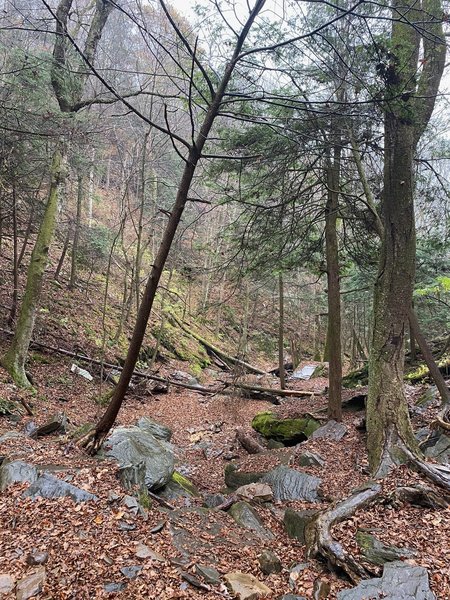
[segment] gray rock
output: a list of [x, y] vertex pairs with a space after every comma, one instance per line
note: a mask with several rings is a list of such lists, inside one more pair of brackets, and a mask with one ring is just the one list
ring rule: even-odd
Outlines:
[[165, 441], [157, 438], [144, 429], [132, 426], [127, 428], [123, 427], [115, 428], [105, 443], [106, 456], [115, 458], [119, 464], [121, 478], [124, 483], [128, 482], [128, 485], [139, 485], [144, 484], [149, 489], [159, 489], [168, 483], [174, 470], [174, 458], [171, 446]]
[[3, 492], [11, 485], [15, 483], [23, 483], [25, 482], [32, 483], [36, 481], [38, 477], [37, 470], [35, 466], [19, 460], [11, 461], [7, 459], [3, 461], [0, 467], [0, 491]]
[[306, 527], [312, 520], [317, 513], [315, 510], [308, 510], [296, 511], [289, 508], [284, 512], [283, 525], [289, 537], [298, 539], [301, 543], [305, 544], [305, 531]]
[[22, 434], [16, 431], [8, 431], [1, 436], [0, 437], [0, 443], [3, 443], [11, 439], [16, 439], [20, 437], [21, 437]]
[[324, 600], [328, 598], [331, 590], [331, 586], [329, 582], [319, 579], [314, 580], [313, 597], [314, 600]]
[[181, 499], [185, 499], [185, 505], [190, 505], [192, 497], [199, 497], [200, 493], [194, 484], [189, 479], [175, 470], [170, 480], [165, 487], [158, 491], [159, 496], [169, 501]]
[[139, 565], [132, 565], [134, 566], [122, 567], [119, 571], [126, 577], [130, 579], [135, 579], [140, 573], [143, 569], [143, 567]]
[[122, 582], [118, 583], [111, 582], [104, 585], [104, 591], [107, 593], [117, 593], [121, 592], [125, 590], [127, 586], [127, 584]]
[[0, 574], [0, 596], [6, 594], [7, 594], [13, 590], [15, 586], [15, 580], [11, 575], [7, 574]]
[[356, 541], [365, 559], [370, 563], [381, 566], [388, 562], [398, 561], [403, 558], [411, 558], [415, 556], [416, 552], [410, 549], [393, 546], [389, 546], [384, 544], [374, 536], [369, 533], [359, 530], [356, 535]]
[[347, 428], [344, 424], [331, 420], [324, 425], [312, 433], [311, 439], [318, 439], [322, 438], [331, 439], [337, 441], [341, 440], [347, 432]]
[[37, 432], [38, 428], [35, 422], [33, 421], [29, 421], [25, 426], [23, 430], [23, 433], [28, 437], [33, 438], [33, 439], [37, 437]]
[[428, 447], [425, 451], [425, 456], [433, 458], [442, 464], [446, 464], [450, 463], [450, 436], [442, 434], [437, 441], [434, 446]]
[[307, 502], [320, 502], [320, 497], [318, 490], [322, 480], [317, 477], [309, 475], [283, 465], [281, 465], [262, 477], [261, 482], [269, 484], [271, 487], [274, 495], [274, 499], [283, 501], [288, 500], [303, 500]]
[[35, 436], [38, 437], [55, 433], [66, 433], [68, 420], [66, 415], [64, 413], [60, 413], [51, 417], [49, 421], [43, 425], [38, 428], [35, 433]]
[[48, 552], [43, 552], [35, 551], [29, 554], [28, 553], [26, 560], [27, 564], [31, 566], [42, 565], [46, 563], [47, 563], [49, 556]]
[[297, 582], [303, 571], [309, 566], [308, 563], [299, 563], [290, 569], [289, 578], [289, 584], [290, 588], [294, 590], [297, 586]]
[[279, 558], [275, 553], [270, 550], [266, 549], [259, 555], [258, 559], [260, 566], [261, 571], [265, 574], [269, 575], [273, 573], [277, 573], [281, 572], [282, 568], [281, 562]]
[[237, 524], [246, 529], [253, 531], [256, 535], [262, 539], [274, 539], [274, 536], [272, 532], [265, 528], [257, 512], [246, 502], [237, 502], [229, 509], [228, 514], [235, 520]]
[[234, 490], [242, 486], [257, 482], [264, 476], [264, 472], [241, 472], [238, 467], [235, 463], [228, 463], [225, 468], [225, 483], [227, 487]]
[[41, 592], [45, 583], [46, 577], [46, 572], [44, 567], [40, 567], [37, 571], [31, 574], [26, 576], [20, 580], [17, 584], [16, 591], [16, 600], [26, 600], [31, 597], [35, 596]]
[[436, 403], [439, 395], [436, 386], [429, 386], [424, 390], [416, 401], [415, 406], [423, 410], [430, 406]]
[[285, 446], [282, 442], [272, 439], [268, 439], [267, 442], [267, 448], [271, 450], [276, 449], [284, 448]]
[[141, 417], [137, 423], [137, 427], [148, 433], [161, 440], [170, 441], [172, 434], [171, 429], [150, 419], [147, 417]]
[[307, 600], [304, 596], [300, 596], [292, 594], [286, 594], [280, 597], [279, 596], [279, 600]]
[[97, 500], [97, 497], [91, 493], [76, 487], [51, 475], [44, 473], [33, 483], [29, 487], [23, 494], [24, 497], [30, 497], [34, 499], [38, 497], [48, 498], [50, 499], [62, 497], [70, 497], [76, 503], [92, 500]]
[[309, 451], [305, 451], [297, 457], [295, 461], [298, 466], [315, 466], [322, 467], [325, 465], [325, 461], [323, 459], [319, 454]]
[[199, 564], [195, 568], [196, 572], [206, 583], [214, 585], [218, 585], [221, 580], [221, 576], [219, 572], [215, 568]]
[[399, 561], [397, 562], [387, 563], [384, 567], [383, 574], [381, 578], [370, 579], [362, 582], [356, 587], [349, 590], [340, 591], [337, 595], [337, 600], [364, 600], [368, 598], [372, 600], [378, 600], [382, 598], [384, 600], [436, 600], [436, 596], [431, 591], [429, 585], [428, 573], [425, 568], [418, 566], [412, 566]]
[[226, 496], [222, 494], [218, 493], [216, 494], [207, 494], [204, 498], [204, 506], [208, 508], [215, 508], [220, 505], [226, 500]]

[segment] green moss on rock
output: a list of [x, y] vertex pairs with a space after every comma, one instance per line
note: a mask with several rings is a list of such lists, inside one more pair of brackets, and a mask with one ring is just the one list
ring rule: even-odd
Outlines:
[[269, 411], [257, 414], [252, 421], [252, 426], [255, 430], [266, 438], [278, 441], [288, 446], [292, 446], [305, 440], [317, 429], [320, 427], [320, 423], [312, 418], [303, 418], [285, 419], [277, 418]]
[[187, 478], [175, 470], [172, 475], [172, 480], [185, 490], [190, 495], [196, 497], [200, 496], [199, 492], [195, 485]]

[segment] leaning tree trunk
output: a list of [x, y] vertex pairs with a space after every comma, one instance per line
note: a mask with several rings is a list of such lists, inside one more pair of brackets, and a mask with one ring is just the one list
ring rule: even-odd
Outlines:
[[[410, 423], [403, 381], [404, 357], [404, 344], [412, 298], [415, 269], [415, 221], [413, 197], [413, 161], [418, 142], [431, 117], [445, 62], [445, 38], [442, 27], [442, 5], [440, 0], [424, 0], [421, 12], [414, 0], [393, 0], [393, 12], [396, 18], [392, 23], [390, 64], [383, 74], [385, 81], [385, 139], [384, 184], [382, 208], [383, 231], [380, 258], [374, 298], [372, 342], [369, 361], [369, 385], [367, 405], [368, 452], [372, 472], [379, 477], [385, 475], [393, 465], [402, 460], [399, 450], [406, 447], [414, 451], [417, 447]], [[422, 70], [416, 88], [414, 84], [419, 68], [420, 45], [423, 44]]]
[[25, 364], [31, 339], [42, 286], [43, 278], [47, 262], [49, 247], [54, 232], [58, 202], [58, 189], [62, 178], [63, 166], [63, 158], [61, 149], [58, 145], [54, 153], [51, 169], [51, 181], [48, 199], [43, 218], [32, 254], [27, 276], [27, 280], [24, 297], [21, 305], [14, 337], [8, 350], [2, 359], [2, 364], [12, 377], [16, 384], [22, 387], [30, 387], [31, 385], [25, 372]]
[[[160, 279], [187, 201], [189, 192], [198, 163], [202, 155], [202, 151], [219, 112], [223, 97], [231, 78], [245, 40], [256, 17], [264, 5], [265, 0], [258, 0], [250, 14], [236, 42], [232, 58], [227, 64], [221, 80], [213, 94], [202, 124], [196, 138], [190, 146], [174, 204], [169, 216], [167, 224], [157, 253], [155, 257], [141, 302], [127, 354], [119, 381], [114, 391], [109, 405], [94, 429], [78, 442], [92, 453], [96, 452], [113, 425], [121, 407], [137, 362]], [[164, 10], [170, 21], [170, 16], [163, 5]]]

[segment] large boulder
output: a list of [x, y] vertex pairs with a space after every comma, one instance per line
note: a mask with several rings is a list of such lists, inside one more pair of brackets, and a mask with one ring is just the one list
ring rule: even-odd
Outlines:
[[149, 419], [141, 420], [139, 426], [121, 427], [115, 428], [105, 443], [105, 452], [106, 456], [115, 458], [118, 462], [123, 476], [123, 480], [136, 485], [145, 485], [149, 490], [163, 488], [171, 479], [174, 469], [174, 457], [171, 445], [163, 439], [159, 439], [154, 435], [155, 431], [153, 425], [149, 425]]
[[257, 414], [252, 421], [252, 427], [267, 439], [272, 439], [282, 443], [287, 446], [293, 446], [309, 438], [314, 431], [320, 427], [320, 423], [314, 419], [306, 417], [304, 418], [295, 418], [287, 419], [277, 418], [271, 411], [267, 411]]
[[319, 439], [323, 438], [332, 440], [337, 441], [341, 440], [347, 432], [347, 427], [342, 423], [337, 422], [334, 420], [330, 420], [324, 425], [318, 428], [312, 433], [311, 438], [314, 439]]
[[137, 427], [148, 433], [161, 440], [170, 441], [172, 435], [172, 431], [167, 427], [147, 417], [141, 417], [137, 423]]
[[275, 500], [279, 500], [283, 501], [290, 500], [302, 500], [306, 502], [320, 502], [321, 498], [318, 489], [321, 483], [321, 479], [317, 477], [295, 470], [283, 465], [281, 465], [262, 476], [260, 481], [271, 486]]
[[436, 600], [436, 596], [430, 590], [427, 570], [419, 566], [413, 566], [397, 561], [398, 562], [387, 563], [384, 567], [383, 574], [381, 578], [370, 579], [362, 582], [356, 587], [349, 590], [342, 591], [337, 594], [337, 600], [364, 600], [368, 598], [372, 600]]

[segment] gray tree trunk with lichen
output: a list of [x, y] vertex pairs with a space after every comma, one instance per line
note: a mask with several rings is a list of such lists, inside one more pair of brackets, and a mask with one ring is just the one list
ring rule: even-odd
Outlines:
[[[7, 370], [17, 385], [21, 387], [31, 387], [30, 382], [25, 372], [25, 364], [33, 331], [37, 308], [40, 300], [43, 278], [47, 264], [49, 248], [55, 232], [59, 188], [64, 178], [65, 144], [59, 142], [54, 152], [50, 176], [51, 180], [48, 197], [43, 219], [36, 240], [27, 274], [27, 279], [24, 297], [21, 305], [15, 333], [10, 346], [1, 361], [2, 366]], [[88, 75], [84, 65], [75, 73], [73, 68], [67, 63], [67, 24], [73, 0], [61, 0], [56, 10], [56, 32], [51, 79], [54, 92], [62, 113], [74, 114], [76, 105], [80, 102]], [[85, 58], [91, 63], [95, 58], [98, 44], [108, 17], [113, 7], [107, 0], [97, 0], [84, 47]]]
[[[442, 27], [442, 6], [440, 0], [425, 0], [420, 8], [414, 0], [404, 2], [394, 1], [391, 8], [397, 17], [392, 26], [389, 67], [386, 72], [384, 189], [382, 207], [383, 232], [378, 274], [375, 286], [372, 342], [369, 363], [369, 386], [367, 406], [367, 420], [369, 460], [373, 473], [378, 476], [384, 476], [401, 456], [398, 451], [405, 446], [414, 450], [416, 445], [410, 422], [403, 380], [405, 335], [411, 306], [415, 271], [415, 253], [416, 249], [413, 192], [413, 161], [418, 142], [431, 117], [444, 67], [445, 55], [445, 39]], [[419, 82], [415, 85], [421, 42], [423, 46], [423, 67]]]

